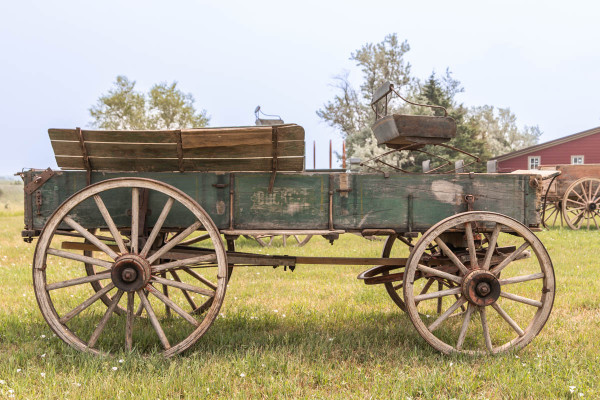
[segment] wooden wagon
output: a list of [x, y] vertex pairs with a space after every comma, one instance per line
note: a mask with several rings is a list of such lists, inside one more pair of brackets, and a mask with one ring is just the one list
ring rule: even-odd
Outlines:
[[[29, 170], [22, 173], [25, 184], [25, 241], [37, 240], [33, 266], [34, 289], [42, 314], [53, 331], [73, 348], [96, 354], [161, 346], [166, 357], [189, 349], [213, 324], [223, 303], [228, 281], [235, 269], [258, 266], [282, 266], [292, 269], [302, 264], [372, 266], [357, 277], [367, 284], [382, 284], [399, 308], [405, 311], [419, 334], [440, 352], [495, 353], [524, 347], [540, 332], [551, 311], [555, 290], [553, 266], [547, 251], [533, 232], [541, 227], [542, 178], [534, 172], [523, 174], [486, 174], [464, 173], [437, 174], [304, 172], [304, 130], [295, 124], [266, 127], [221, 128], [172, 131], [107, 131], [50, 129], [49, 133], [60, 171]], [[269, 256], [235, 251], [235, 239], [240, 236], [263, 234], [320, 235], [333, 242], [345, 233], [387, 236], [380, 258]]]
[[544, 204], [542, 216], [544, 226], [563, 225], [563, 219], [570, 229], [599, 229], [600, 225], [600, 164], [583, 164], [579, 165], [563, 164], [562, 165], [544, 166], [539, 167], [541, 171], [557, 171], [561, 172], [553, 180], [547, 181], [544, 187]]

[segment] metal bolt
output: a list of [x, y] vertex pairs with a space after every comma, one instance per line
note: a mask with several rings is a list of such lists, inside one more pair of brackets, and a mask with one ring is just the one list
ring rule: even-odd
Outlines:
[[489, 284], [485, 282], [482, 282], [478, 284], [476, 288], [477, 294], [483, 297], [487, 296], [491, 291], [491, 288]]
[[137, 276], [137, 271], [133, 268], [128, 267], [130, 268], [125, 268], [122, 272], [122, 277], [123, 281], [128, 282], [132, 282], [136, 280]]

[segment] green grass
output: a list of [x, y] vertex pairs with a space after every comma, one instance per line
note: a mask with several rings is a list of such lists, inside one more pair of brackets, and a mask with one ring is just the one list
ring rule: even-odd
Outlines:
[[[325, 266], [300, 266], [293, 272], [263, 267], [235, 269], [220, 316], [190, 352], [167, 361], [156, 353], [118, 353], [111, 357], [95, 357], [77, 352], [53, 335], [38, 310], [31, 283], [31, 263], [35, 244], [26, 244], [21, 240], [22, 216], [2, 215], [0, 219], [0, 388], [0, 398], [147, 398], [321, 398], [325, 399], [370, 398], [442, 398], [473, 399], [496, 398], [581, 398], [599, 398], [600, 391], [600, 285], [597, 253], [600, 249], [600, 234], [596, 231], [555, 230], [539, 233], [553, 260], [557, 279], [557, 294], [551, 317], [539, 336], [521, 352], [486, 357], [444, 356], [430, 348], [417, 333], [408, 318], [395, 306], [381, 286], [366, 286], [355, 278], [365, 267]], [[238, 250], [278, 254], [337, 256], [378, 256], [383, 246], [382, 241], [369, 241], [347, 234], [333, 246], [321, 238], [315, 238], [306, 246], [299, 249], [293, 246], [262, 249], [252, 242], [241, 239]], [[149, 327], [147, 337], [157, 342]], [[570, 393], [569, 386], [576, 386], [574, 393]]]

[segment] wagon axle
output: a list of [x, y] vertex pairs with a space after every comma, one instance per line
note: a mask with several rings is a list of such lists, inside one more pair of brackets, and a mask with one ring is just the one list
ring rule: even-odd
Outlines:
[[112, 281], [116, 287], [127, 292], [133, 292], [142, 288], [147, 285], [151, 277], [151, 271], [150, 266], [144, 258], [131, 254], [126, 254], [116, 259], [111, 269], [111, 277]]

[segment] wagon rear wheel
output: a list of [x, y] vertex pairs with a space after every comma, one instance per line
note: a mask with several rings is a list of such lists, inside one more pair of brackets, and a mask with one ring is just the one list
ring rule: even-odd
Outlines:
[[562, 201], [562, 211], [566, 222], [571, 229], [577, 230], [581, 228], [592, 229], [599, 229], [600, 225], [600, 179], [594, 178], [581, 178], [570, 185], [566, 191]]
[[[435, 348], [444, 353], [460, 352], [471, 353], [497, 353], [524, 347], [540, 332], [550, 314], [555, 292], [553, 267], [549, 255], [539, 239], [524, 225], [504, 215], [487, 212], [467, 212], [447, 218], [430, 228], [416, 244], [407, 262], [405, 274], [404, 297], [408, 315], [422, 337]], [[422, 287], [429, 280], [421, 278], [437, 278], [453, 282], [456, 287], [423, 293]], [[424, 252], [432, 244], [439, 246], [440, 252], [432, 258]], [[466, 306], [466, 312], [460, 312], [460, 306]]]
[[[228, 267], [223, 243], [216, 227], [206, 212], [191, 197], [171, 186], [154, 180], [138, 178], [121, 178], [104, 181], [90, 186], [78, 192], [61, 204], [47, 222], [38, 240], [33, 267], [34, 290], [42, 313], [52, 330], [63, 340], [78, 350], [101, 354], [123, 349], [127, 350], [161, 346], [164, 356], [171, 356], [189, 348], [206, 332], [218, 314], [225, 294]], [[59, 228], [75, 230], [88, 241], [60, 243], [55, 231]], [[199, 247], [192, 248], [179, 245], [190, 240], [199, 229], [211, 237]], [[149, 190], [147, 218], [141, 217], [140, 194], [141, 190]], [[153, 246], [165, 232], [172, 232], [182, 225], [188, 226], [160, 246]], [[109, 241], [92, 233], [98, 225], [107, 227], [113, 239]], [[101, 270], [91, 275], [86, 272], [83, 263], [91, 264]], [[83, 256], [71, 250], [94, 250], [94, 256]], [[97, 292], [90, 286], [90, 282], [101, 282], [103, 287]], [[106, 307], [99, 300], [108, 295], [111, 303]], [[123, 317], [116, 316], [118, 306], [125, 310]], [[127, 244], [123, 239], [123, 234], [131, 238]], [[196, 312], [206, 304], [202, 313]]]

